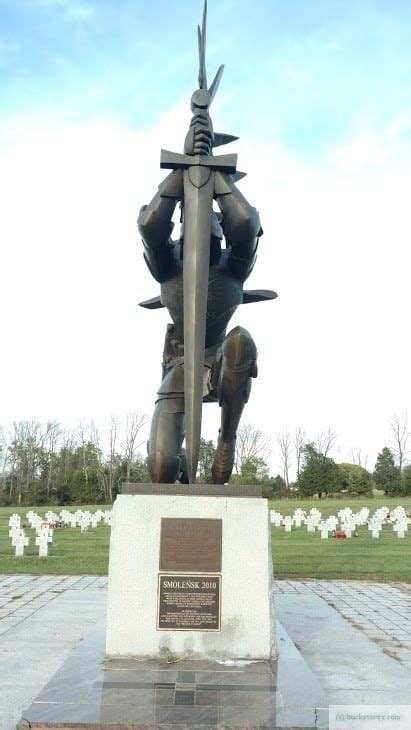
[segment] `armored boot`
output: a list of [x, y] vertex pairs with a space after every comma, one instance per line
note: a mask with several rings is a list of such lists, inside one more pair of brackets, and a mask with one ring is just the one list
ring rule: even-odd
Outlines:
[[152, 420], [148, 448], [147, 466], [152, 482], [157, 483], [173, 484], [179, 477], [181, 470], [180, 452], [184, 434], [183, 430], [184, 415], [181, 411], [181, 399], [165, 399], [157, 401]]
[[222, 441], [221, 436], [221, 430], [220, 428], [217, 447], [211, 471], [212, 473], [213, 483], [218, 484], [223, 484], [229, 481], [234, 466], [236, 438], [229, 442]]
[[162, 452], [155, 452], [148, 455], [147, 460], [147, 467], [150, 475], [151, 481], [155, 483], [174, 484], [178, 477], [180, 472], [180, 461], [179, 457], [161, 453]]
[[221, 484], [228, 482], [234, 466], [236, 434], [244, 406], [248, 400], [251, 388], [251, 378], [257, 377], [257, 350], [254, 342], [249, 332], [241, 327], [237, 326], [227, 335], [218, 352], [211, 376], [212, 387], [216, 390], [221, 411], [221, 427], [219, 433], [217, 448], [212, 468], [213, 483]]

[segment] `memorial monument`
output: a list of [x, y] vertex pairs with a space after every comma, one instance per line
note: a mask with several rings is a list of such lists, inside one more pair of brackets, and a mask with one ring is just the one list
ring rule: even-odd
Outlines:
[[[236, 170], [237, 154], [213, 156], [213, 148], [239, 139], [231, 135], [214, 132], [209, 109], [218, 89], [224, 66], [220, 66], [212, 83], [208, 88], [205, 62], [207, 5], [205, 1], [202, 29], [198, 28], [199, 60], [198, 88], [191, 97], [192, 118], [182, 154], [162, 150], [160, 167], [173, 170], [160, 185], [158, 191], [149, 204], [142, 207], [138, 220], [138, 227], [143, 240], [145, 261], [152, 275], [161, 286], [161, 295], [140, 305], [148, 308], [167, 307], [173, 322], [167, 328], [163, 358], [163, 377], [157, 396], [148, 445], [148, 467], [152, 481], [160, 483], [195, 483], [199, 452], [203, 402], [218, 402], [221, 409], [221, 424], [212, 471], [213, 483], [227, 483], [233, 470], [236, 434], [242, 412], [250, 393], [251, 379], [257, 377], [257, 349], [249, 331], [238, 326], [226, 334], [227, 325], [239, 304], [276, 298], [275, 291], [243, 291], [243, 285], [253, 269], [262, 230], [259, 215], [236, 187], [235, 182], [245, 176]], [[181, 232], [178, 240], [171, 240], [173, 228], [172, 217], [179, 202], [181, 213]], [[186, 459], [180, 449], [185, 435]], [[219, 212], [213, 211], [213, 200], [218, 204]]]
[[[110, 549], [108, 605], [107, 655], [160, 657], [161, 652], [205, 658], [249, 658], [268, 659], [273, 656], [272, 573], [268, 507], [259, 487], [216, 486], [229, 482], [234, 462], [236, 431], [257, 370], [257, 349], [251, 336], [243, 327], [236, 327], [226, 334], [227, 324], [239, 304], [275, 298], [276, 294], [267, 290], [245, 291], [242, 286], [254, 267], [261, 230], [259, 215], [234, 184], [244, 174], [237, 172], [237, 155], [212, 155], [213, 148], [238, 138], [214, 132], [209, 112], [224, 69], [220, 66], [212, 84], [208, 87], [205, 62], [207, 1], [204, 3], [202, 28], [198, 28], [199, 58], [199, 87], [191, 97], [192, 118], [182, 154], [162, 150], [160, 167], [171, 170], [150, 203], [141, 209], [138, 221], [147, 267], [162, 289], [160, 295], [141, 304], [150, 309], [167, 306], [172, 320], [167, 329], [163, 360], [163, 376], [156, 402], [148, 445], [148, 466], [153, 485], [125, 484], [114, 505]], [[214, 485], [196, 485], [203, 402], [218, 402], [221, 409], [221, 424], [212, 472]], [[172, 241], [172, 217], [179, 203], [181, 228], [179, 240]], [[185, 435], [186, 458], [181, 450]], [[220, 212], [213, 210], [214, 200]]]
[[[167, 306], [173, 323], [167, 327], [162, 374], [148, 444], [148, 462], [152, 484], [124, 484], [113, 506], [110, 546], [107, 622], [81, 643], [22, 716], [17, 728], [140, 728], [318, 727], [318, 707], [325, 706], [314, 678], [278, 621], [279, 654], [275, 643], [271, 538], [268, 505], [257, 486], [227, 485], [233, 466], [236, 433], [253, 377], [257, 376], [257, 350], [250, 333], [238, 326], [226, 335], [227, 324], [238, 305], [276, 297], [272, 291], [244, 291], [243, 286], [253, 267], [262, 230], [258, 214], [237, 188], [236, 154], [213, 156], [213, 148], [237, 139], [214, 132], [209, 113], [222, 73], [222, 66], [208, 88], [205, 68], [206, 2], [199, 37], [199, 87], [191, 97], [192, 118], [182, 154], [161, 152], [161, 168], [172, 168], [149, 205], [142, 208], [139, 219], [146, 263], [161, 287], [161, 295], [142, 304], [150, 309]], [[214, 485], [195, 484], [200, 441], [202, 404], [211, 401], [220, 403], [221, 425], [212, 473]], [[178, 241], [171, 240], [173, 214], [178, 204], [181, 209], [181, 232]], [[181, 448], [186, 437], [186, 458]]]

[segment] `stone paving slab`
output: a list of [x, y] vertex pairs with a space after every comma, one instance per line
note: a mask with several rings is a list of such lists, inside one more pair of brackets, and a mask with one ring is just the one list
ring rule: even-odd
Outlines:
[[67, 590], [73, 591], [96, 590], [105, 592], [107, 588], [107, 578], [98, 576], [82, 576], [28, 575], [22, 574], [20, 575], [0, 575], [0, 636], [9, 632], [17, 625], [26, 620]]
[[306, 580], [300, 581], [287, 580], [275, 582], [278, 594], [299, 595], [317, 595], [338, 613], [356, 629], [362, 632], [372, 641], [379, 646], [382, 652], [408, 667], [411, 663], [411, 586], [404, 584], [384, 583], [384, 584], [360, 581]]
[[374, 705], [410, 705], [411, 675], [409, 669], [401, 662], [382, 651], [379, 645], [371, 641], [367, 635], [355, 628], [319, 596], [312, 592], [299, 596], [297, 601], [294, 596], [286, 593], [280, 594], [277, 598], [277, 615], [326, 692], [329, 704]]

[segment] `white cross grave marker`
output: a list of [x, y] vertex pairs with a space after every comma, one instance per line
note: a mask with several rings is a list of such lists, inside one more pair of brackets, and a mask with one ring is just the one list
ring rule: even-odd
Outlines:
[[24, 556], [24, 551], [25, 547], [29, 545], [29, 537], [25, 536], [23, 532], [23, 535], [20, 535], [17, 539], [15, 543], [15, 556]]
[[322, 539], [328, 539], [329, 535], [329, 525], [325, 522], [322, 522], [318, 523], [318, 528], [320, 532], [321, 538]]
[[47, 557], [48, 555], [48, 535], [44, 533], [42, 533], [36, 537], [35, 543], [39, 548], [39, 557]]

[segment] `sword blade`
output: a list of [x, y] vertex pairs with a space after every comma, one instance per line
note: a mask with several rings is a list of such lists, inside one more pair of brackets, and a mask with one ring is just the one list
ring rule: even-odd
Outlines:
[[[208, 288], [210, 252], [211, 220], [214, 187], [214, 172], [206, 168], [195, 167], [184, 171], [184, 223], [183, 268], [184, 320], [184, 380], [186, 452], [189, 482], [195, 484], [199, 455], [202, 414], [203, 380]], [[194, 178], [199, 184], [205, 180], [201, 187], [197, 187], [192, 183]]]

